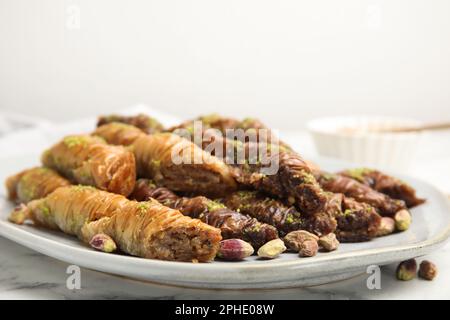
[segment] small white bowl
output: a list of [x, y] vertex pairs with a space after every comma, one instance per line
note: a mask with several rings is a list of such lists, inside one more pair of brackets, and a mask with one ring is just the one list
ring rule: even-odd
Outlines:
[[422, 124], [416, 120], [376, 116], [354, 116], [350, 117], [332, 117], [315, 119], [308, 123], [308, 129], [312, 135], [314, 141], [319, 155], [337, 158], [357, 163], [366, 166], [375, 168], [391, 170], [399, 172], [406, 172], [410, 166], [417, 150], [423, 134], [422, 132], [404, 132], [400, 133], [388, 132], [380, 132], [380, 130], [387, 130], [397, 128], [411, 127]]

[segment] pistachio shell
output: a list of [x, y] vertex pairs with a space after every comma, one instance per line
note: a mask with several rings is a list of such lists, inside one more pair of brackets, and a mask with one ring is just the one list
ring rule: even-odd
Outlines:
[[221, 241], [220, 244], [219, 250], [217, 254], [218, 257], [225, 260], [241, 260], [247, 257], [253, 255], [254, 251], [253, 247], [247, 242], [240, 239], [227, 239]]
[[287, 249], [284, 243], [281, 239], [275, 239], [268, 242], [258, 249], [258, 256], [264, 258], [272, 259], [277, 257]]
[[117, 248], [117, 247], [113, 239], [109, 236], [105, 234], [102, 233], [94, 235], [89, 243], [94, 249], [105, 252], [109, 253], [114, 252]]

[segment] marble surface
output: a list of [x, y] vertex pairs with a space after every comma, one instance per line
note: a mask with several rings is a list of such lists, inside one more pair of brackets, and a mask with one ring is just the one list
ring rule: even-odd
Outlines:
[[407, 282], [401, 282], [395, 279], [395, 271], [396, 265], [382, 266], [381, 279], [381, 289], [369, 290], [366, 285], [368, 274], [363, 274], [348, 280], [316, 287], [274, 290], [208, 290], [173, 287], [138, 281], [106, 274], [81, 268], [81, 289], [69, 290], [66, 285], [68, 274], [66, 274], [68, 264], [45, 256], [28, 249], [6, 239], [0, 237], [0, 299], [153, 299], [301, 299], [450, 299], [450, 287], [446, 286], [450, 281], [450, 244], [436, 253], [426, 257], [438, 265], [440, 272], [437, 278], [433, 282], [417, 279]]
[[[366, 283], [369, 274], [363, 274], [348, 280], [316, 287], [274, 290], [207, 290], [173, 287], [137, 281], [81, 268], [81, 289], [69, 290], [66, 285], [68, 275], [66, 271], [68, 264], [40, 254], [0, 237], [0, 299], [173, 299], [450, 299], [450, 288], [446, 284], [450, 283], [450, 243], [426, 258], [436, 263], [439, 269], [439, 275], [433, 282], [417, 279], [407, 282], [400, 282], [395, 279], [395, 264], [381, 267], [381, 289], [368, 290]], [[433, 183], [445, 193], [450, 194], [450, 135], [442, 134], [434, 136], [421, 151], [410, 174]], [[306, 133], [286, 133], [283, 138], [295, 147], [302, 150], [306, 156], [315, 156], [315, 150]], [[11, 136], [5, 136], [0, 141], [0, 161], [8, 161], [7, 149], [15, 155], [25, 152], [20, 143], [12, 143]], [[34, 133], [33, 148], [42, 148], [48, 136], [42, 137]], [[19, 132], [15, 137], [16, 141], [29, 141], [30, 136]], [[2, 172], [0, 167], [0, 180], [4, 178], [7, 173]]]

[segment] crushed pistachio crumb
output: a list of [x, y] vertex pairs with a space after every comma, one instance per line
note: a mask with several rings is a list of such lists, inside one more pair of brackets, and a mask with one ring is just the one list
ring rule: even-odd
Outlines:
[[294, 222], [294, 218], [292, 214], [289, 214], [286, 216], [285, 223], [290, 224], [292, 224]]
[[325, 181], [331, 181], [335, 179], [335, 176], [332, 174], [328, 173], [324, 173], [323, 172], [322, 177]]
[[248, 199], [254, 196], [255, 194], [255, 192], [253, 191], [238, 191], [237, 194], [238, 197], [242, 200]]
[[200, 120], [206, 125], [208, 125], [212, 123], [213, 122], [220, 120], [220, 115], [216, 113], [214, 113], [201, 117]]
[[313, 175], [309, 173], [305, 173], [307, 174], [304, 174], [303, 180], [305, 183], [312, 184], [316, 183], [316, 181]]
[[155, 118], [149, 117], [148, 119], [148, 123], [149, 127], [160, 127], [161, 125]]
[[222, 204], [218, 202], [214, 201], [209, 201], [207, 204], [207, 208], [209, 212], [210, 212], [225, 208], [226, 207]]
[[39, 208], [44, 216], [47, 217], [51, 216], [50, 215], [50, 209], [47, 205], [43, 204], [39, 207]]
[[241, 126], [246, 127], [250, 126], [255, 121], [254, 118], [248, 117], [246, 118], [244, 118], [241, 123]]
[[153, 180], [148, 180], [148, 186], [151, 188], [155, 188], [156, 186], [156, 185]]
[[158, 168], [160, 167], [161, 163], [161, 161], [159, 160], [152, 160], [151, 163], [153, 167]]
[[82, 136], [69, 136], [65, 138], [64, 139], [63, 141], [66, 146], [70, 148], [81, 145], [85, 145], [87, 142], [87, 141], [86, 137]]
[[144, 214], [149, 208], [149, 206], [148, 202], [139, 202], [137, 205], [137, 207], [139, 211], [140, 214]]
[[346, 209], [343, 213], [344, 217], [345, 216], [352, 214], [354, 212], [350, 209]]
[[249, 232], [257, 233], [258, 232], [261, 230], [261, 225], [260, 223], [256, 223], [252, 228], [248, 229]]
[[346, 175], [347, 174], [354, 179], [360, 181], [360, 182], [364, 181], [364, 177], [365, 175], [370, 173], [372, 170], [368, 168], [357, 168], [353, 169], [350, 169], [345, 171]]
[[189, 134], [193, 135], [194, 133], [194, 127], [193, 126], [189, 126], [185, 128], [189, 133]]

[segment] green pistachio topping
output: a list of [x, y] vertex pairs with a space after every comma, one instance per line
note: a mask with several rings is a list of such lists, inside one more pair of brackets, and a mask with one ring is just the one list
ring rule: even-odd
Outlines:
[[307, 174], [304, 174], [303, 179], [304, 182], [309, 184], [313, 184], [317, 182], [316, 181], [313, 175], [309, 173], [305, 173]]
[[368, 168], [356, 168], [354, 169], [350, 169], [345, 171], [345, 173], [354, 179], [360, 181], [364, 181], [364, 176], [374, 171]]
[[145, 214], [149, 208], [150, 207], [148, 202], [139, 202], [137, 206], [140, 216], [141, 215]]
[[47, 205], [43, 204], [39, 207], [39, 208], [44, 216], [49, 217], [50, 215], [50, 209]]
[[161, 163], [161, 161], [159, 160], [152, 160], [151, 163], [153, 167], [158, 168], [160, 167]]
[[207, 208], [209, 212], [212, 212], [221, 209], [225, 208], [226, 207], [222, 204], [218, 202], [214, 201], [209, 201], [207, 204]]
[[354, 212], [350, 209], [346, 209], [343, 213], [344, 217], [345, 216], [352, 214]]
[[332, 174], [328, 173], [324, 173], [320, 176], [326, 181], [331, 181], [335, 179], [335, 176]]
[[66, 146], [70, 148], [81, 145], [85, 145], [87, 142], [87, 138], [83, 136], [71, 136], [64, 138], [64, 140], [63, 141]]
[[212, 123], [213, 122], [220, 120], [220, 115], [216, 113], [214, 113], [201, 117], [200, 119], [204, 124], [208, 125]]
[[156, 185], [153, 180], [148, 180], [148, 182], [147, 183], [150, 188], [156, 188]]
[[247, 200], [255, 196], [256, 193], [253, 191], [239, 191], [238, 190], [237, 195], [241, 200]]
[[294, 216], [292, 214], [289, 214], [286, 216], [285, 223], [289, 224], [292, 224], [294, 221]]

